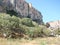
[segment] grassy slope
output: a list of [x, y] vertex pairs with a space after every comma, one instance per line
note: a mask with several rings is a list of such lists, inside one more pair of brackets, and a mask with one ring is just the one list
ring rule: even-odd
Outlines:
[[19, 40], [20, 39], [13, 39], [15, 40], [11, 39], [7, 39], [9, 40], [2, 38], [0, 38], [0, 45], [60, 45], [60, 37], [49, 37], [47, 38], [37, 38], [33, 40], [27, 40], [23, 39]]

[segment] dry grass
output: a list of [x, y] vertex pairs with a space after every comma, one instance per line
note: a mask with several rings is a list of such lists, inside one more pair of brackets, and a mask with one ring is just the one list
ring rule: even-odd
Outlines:
[[21, 39], [22, 40], [18, 39], [10, 39], [0, 38], [0, 45], [60, 45], [60, 37], [50, 37], [46, 38], [37, 38], [33, 40], [29, 40]]

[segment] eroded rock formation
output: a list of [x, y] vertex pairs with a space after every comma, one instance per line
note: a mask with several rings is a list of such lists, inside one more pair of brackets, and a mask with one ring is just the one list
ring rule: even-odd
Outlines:
[[32, 4], [28, 3], [24, 0], [0, 0], [0, 12], [6, 12], [6, 10], [11, 11], [15, 11], [17, 14], [17, 16], [22, 17], [26, 17], [30, 18], [35, 21], [39, 24], [42, 24], [43, 22], [42, 17], [43, 17], [41, 13], [42, 12], [40, 12], [33, 7]]

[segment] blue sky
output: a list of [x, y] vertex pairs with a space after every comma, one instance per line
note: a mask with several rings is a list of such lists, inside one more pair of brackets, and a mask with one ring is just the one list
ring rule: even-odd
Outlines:
[[45, 23], [51, 21], [53, 21], [60, 20], [60, 0], [25, 0], [29, 3], [32, 3], [33, 7], [34, 7], [41, 12], [43, 16], [43, 20]]

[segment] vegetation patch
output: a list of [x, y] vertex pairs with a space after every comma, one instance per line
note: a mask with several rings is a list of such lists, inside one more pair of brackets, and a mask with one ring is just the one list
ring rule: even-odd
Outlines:
[[[42, 35], [47, 36], [49, 36], [51, 32], [50, 30], [43, 25], [39, 25], [35, 22], [28, 18], [21, 18], [14, 16], [10, 16], [9, 14], [1, 13], [0, 14], [0, 33], [3, 34], [1, 35], [6, 34], [7, 37], [20, 38], [22, 37], [25, 38], [23, 37], [28, 38], [32, 38], [41, 37]], [[57, 31], [53, 31], [55, 32], [53, 33], [60, 34], [60, 31], [58, 30]]]

